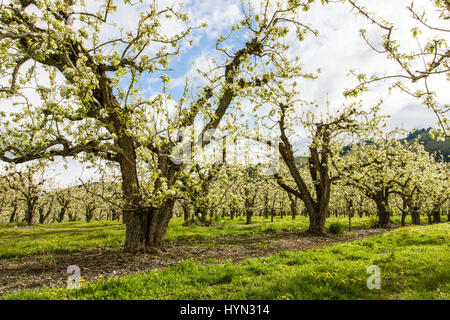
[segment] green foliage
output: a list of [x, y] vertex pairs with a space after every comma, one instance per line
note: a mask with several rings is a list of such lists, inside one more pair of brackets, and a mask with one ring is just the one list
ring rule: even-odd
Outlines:
[[[405, 142], [412, 143], [417, 140], [421, 144], [425, 147], [423, 148], [432, 155], [438, 161], [444, 160], [444, 162], [450, 162], [450, 141], [449, 137], [441, 141], [432, 138], [431, 132], [431, 128], [426, 129], [419, 129], [410, 132], [406, 138], [400, 140], [401, 142]], [[352, 145], [348, 145], [343, 148], [342, 156], [348, 154], [352, 149]], [[375, 143], [372, 141], [366, 141], [365, 143], [369, 145], [373, 145]]]
[[342, 224], [338, 222], [335, 222], [331, 223], [328, 229], [328, 232], [334, 234], [342, 234], [344, 230], [345, 226]]

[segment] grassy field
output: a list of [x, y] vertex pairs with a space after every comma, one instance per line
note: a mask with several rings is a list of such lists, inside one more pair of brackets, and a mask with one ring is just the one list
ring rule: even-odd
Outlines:
[[[124, 245], [125, 227], [120, 223], [116, 222], [95, 221], [88, 223], [76, 222], [36, 225], [29, 227], [22, 224], [0, 224], [0, 259], [13, 259], [32, 255], [65, 253], [79, 251], [84, 249], [95, 248], [117, 247]], [[196, 226], [184, 227], [182, 218], [175, 218], [171, 220], [166, 238], [170, 242], [184, 240], [190, 241], [194, 244], [198, 240], [242, 235], [276, 233], [286, 231], [293, 231], [306, 230], [309, 222], [307, 218], [301, 216], [293, 220], [289, 217], [282, 218], [276, 217], [273, 223], [261, 217], [253, 217], [253, 225], [245, 225], [245, 217], [240, 217], [234, 220], [226, 219], [218, 219], [214, 221], [214, 226], [208, 228]], [[361, 226], [370, 226], [374, 223], [373, 218], [353, 218], [352, 225], [356, 227]], [[327, 219], [327, 227], [334, 222], [339, 222], [347, 226], [347, 218], [333, 218]], [[399, 224], [399, 218], [393, 217], [391, 222]]]
[[[57, 289], [28, 290], [0, 297], [2, 299], [226, 299], [399, 299], [450, 299], [450, 223], [436, 225], [401, 228], [379, 236], [319, 249], [293, 252], [283, 252], [267, 258], [247, 259], [237, 264], [212, 261], [206, 264], [199, 264], [192, 260], [184, 261], [176, 266], [154, 271], [117, 278], [84, 282], [79, 290]], [[368, 276], [366, 267], [377, 264], [381, 270], [381, 290], [368, 290], [366, 283]]]

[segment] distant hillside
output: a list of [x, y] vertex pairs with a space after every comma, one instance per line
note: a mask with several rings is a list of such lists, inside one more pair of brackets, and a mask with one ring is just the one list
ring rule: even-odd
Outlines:
[[450, 139], [447, 138], [445, 141], [439, 141], [432, 139], [430, 133], [430, 129], [420, 129], [410, 133], [405, 139], [401, 140], [411, 142], [415, 140], [415, 139], [419, 139], [420, 143], [424, 145], [425, 150], [431, 154], [435, 155], [436, 160], [439, 160], [442, 156], [445, 162], [450, 162]]
[[[410, 143], [417, 139], [418, 139], [420, 143], [424, 145], [424, 149], [434, 156], [436, 160], [443, 158], [446, 163], [450, 162], [450, 139], [447, 138], [445, 141], [438, 141], [431, 138], [430, 132], [430, 128], [426, 129], [420, 129], [413, 131], [405, 138], [399, 140], [403, 142], [406, 141]], [[296, 163], [299, 165], [305, 165], [307, 162], [306, 157], [296, 157]], [[350, 151], [352, 147], [348, 145], [343, 148], [341, 155], [346, 155]], [[367, 144], [373, 144], [373, 141], [366, 141]]]

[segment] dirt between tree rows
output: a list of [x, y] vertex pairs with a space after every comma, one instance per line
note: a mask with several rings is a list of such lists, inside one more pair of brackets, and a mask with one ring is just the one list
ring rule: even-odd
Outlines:
[[98, 226], [88, 227], [90, 226], [82, 227], [72, 227], [72, 230], [57, 230], [53, 231], [37, 232], [36, 233], [20, 235], [2, 236], [2, 239], [8, 240], [15, 239], [31, 237], [36, 237], [40, 236], [60, 234], [75, 233], [90, 232], [103, 230], [107, 228], [113, 228], [117, 226], [112, 225], [114, 226]]
[[204, 264], [212, 259], [223, 260], [230, 260], [235, 263], [247, 258], [264, 257], [283, 251], [298, 251], [322, 247], [369, 237], [390, 231], [392, 229], [355, 228], [352, 233], [346, 233], [342, 235], [335, 235], [329, 234], [318, 237], [309, 236], [304, 232], [288, 232], [272, 234], [263, 234], [217, 238], [209, 240], [196, 240], [195, 244], [189, 241], [179, 241], [172, 243], [168, 243], [164, 250], [156, 254], [136, 255], [124, 253], [122, 247], [90, 249], [66, 254], [54, 254], [26, 257], [16, 260], [0, 259], [0, 295], [25, 289], [36, 289], [43, 286], [50, 287], [61, 287], [66, 285], [67, 277], [67, 266], [76, 265], [81, 268], [81, 277], [87, 281], [97, 280], [101, 274], [103, 279], [168, 267], [187, 259], [193, 259]]

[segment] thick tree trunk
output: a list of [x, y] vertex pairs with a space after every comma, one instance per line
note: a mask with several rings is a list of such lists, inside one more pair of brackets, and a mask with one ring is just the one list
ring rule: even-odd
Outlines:
[[275, 207], [276, 201], [275, 201], [278, 194], [279, 193], [276, 193], [274, 198], [272, 202], [271, 211], [271, 222], [274, 222], [275, 211]]
[[[142, 196], [140, 193], [136, 164], [136, 156], [132, 139], [126, 136], [120, 137], [118, 143], [124, 153], [119, 159], [122, 176], [122, 186], [124, 198], [127, 205], [123, 210], [123, 217], [126, 228], [126, 236], [124, 249], [126, 252], [137, 253], [153, 252], [157, 249], [162, 247], [164, 238], [166, 234], [169, 222], [172, 216], [175, 200], [171, 199], [167, 200], [157, 208], [142, 205]], [[175, 168], [170, 161], [169, 156], [162, 155], [158, 155], [158, 168], [165, 179], [168, 186], [174, 185]], [[159, 178], [155, 183], [156, 190], [163, 184]], [[166, 155], [171, 152], [165, 151]]]
[[264, 204], [263, 212], [262, 212], [265, 219], [268, 219], [269, 215], [269, 192], [267, 189], [264, 196], [264, 200], [265, 206]]
[[325, 225], [326, 217], [327, 212], [323, 211], [322, 212], [318, 211], [314, 211], [316, 212], [309, 212], [309, 219], [310, 225], [308, 230], [308, 234], [309, 233], [313, 235], [322, 235], [326, 233]]
[[57, 219], [58, 222], [63, 222], [65, 218], [65, 216], [71, 202], [71, 201], [65, 197], [62, 199], [58, 200], [60, 205], [61, 205], [59, 213]]
[[38, 219], [40, 224], [43, 224], [44, 218], [44, 208], [42, 207], [38, 207], [38, 209], [39, 219]]
[[11, 214], [9, 219], [9, 223], [11, 223], [15, 222], [16, 216], [16, 210], [14, 209]]
[[34, 220], [35, 205], [37, 200], [37, 198], [34, 198], [27, 201], [27, 207], [26, 209], [24, 221], [30, 226], [33, 224]]
[[350, 213], [348, 216], [349, 223], [348, 227], [349, 231], [352, 231], [352, 216]]
[[402, 197], [403, 205], [402, 203], [401, 216], [401, 226], [405, 226], [405, 222], [408, 210], [408, 208], [411, 208], [411, 204], [409, 200], [405, 197]]
[[305, 204], [305, 208], [309, 216], [309, 220], [310, 224], [307, 233], [314, 235], [321, 235], [326, 234], [325, 222], [329, 212], [330, 189], [325, 187], [325, 188], [321, 189], [321, 193], [322, 197], [319, 198], [319, 202], [314, 204], [314, 206], [308, 205], [308, 203], [303, 203]]
[[434, 209], [432, 213], [433, 220], [431, 221], [434, 223], [441, 223], [441, 221], [440, 208], [434, 208]]
[[44, 208], [39, 208], [39, 223], [43, 225], [49, 216], [51, 212], [51, 204], [49, 208], [48, 207], [46, 213], [44, 213]]
[[182, 207], [183, 211], [183, 217], [185, 222], [187, 222], [190, 218], [190, 208], [188, 204], [187, 203], [183, 203]]
[[362, 196], [360, 196], [359, 203], [359, 209], [358, 214], [360, 218], [362, 218], [364, 213], [363, 212], [363, 203]]
[[325, 223], [328, 216], [330, 207], [329, 207], [331, 191], [331, 185], [328, 179], [326, 182], [322, 182], [320, 186], [318, 198], [318, 201], [312, 205], [308, 202], [304, 202], [306, 208], [309, 214], [310, 226], [308, 230], [309, 233], [315, 235], [322, 235], [326, 233]]
[[57, 222], [61, 223], [62, 222], [63, 222], [65, 215], [67, 207], [63, 206], [64, 207], [61, 207], [57, 220]]
[[416, 225], [420, 225], [421, 224], [420, 219], [420, 214], [418, 212], [414, 212], [411, 214], [412, 224]]
[[321, 235], [326, 233], [325, 224], [325, 220], [329, 213], [329, 206], [331, 190], [331, 181], [329, 169], [329, 162], [330, 156], [329, 147], [331, 136], [330, 130], [323, 130], [322, 126], [318, 126], [314, 136], [322, 143], [320, 148], [314, 143], [309, 146], [310, 154], [308, 161], [308, 167], [310, 176], [313, 182], [314, 190], [311, 190], [307, 183], [298, 169], [295, 163], [294, 153], [291, 145], [286, 135], [284, 126], [286, 106], [280, 105], [282, 113], [279, 122], [282, 143], [279, 144], [279, 150], [285, 163], [289, 170], [291, 176], [294, 180], [296, 184], [296, 189], [294, 189], [284, 183], [281, 177], [277, 176], [277, 183], [286, 191], [302, 200], [309, 215], [310, 225], [307, 233], [315, 235]]
[[123, 215], [124, 223], [126, 224], [126, 228], [125, 251], [132, 253], [146, 253], [146, 248], [145, 244], [148, 233], [147, 227], [148, 223], [148, 219], [150, 212], [146, 211], [143, 207], [133, 212], [127, 211], [124, 210]]
[[296, 207], [297, 203], [297, 198], [294, 196], [290, 194], [288, 194], [290, 202], [291, 215], [293, 220], [294, 220], [297, 214], [297, 211]]
[[377, 202], [378, 214], [379, 221], [378, 222], [377, 227], [382, 228], [386, 228], [389, 226], [390, 220], [390, 215], [386, 207], [381, 203]]
[[[138, 179], [136, 153], [133, 139], [125, 134], [122, 134], [115, 143], [121, 148], [121, 152], [118, 156], [118, 160], [120, 167], [122, 178], [122, 189], [125, 205], [123, 209], [123, 219], [126, 226], [126, 234], [124, 250], [131, 253], [144, 253], [148, 250], [147, 245], [150, 232], [150, 226], [153, 219], [152, 217], [155, 213], [153, 208], [144, 206]], [[118, 128], [122, 127], [120, 123], [114, 123]], [[156, 181], [155, 188], [157, 188]], [[106, 94], [112, 94], [108, 92]]]
[[14, 203], [13, 206], [13, 210], [10, 216], [9, 221], [11, 223], [15, 222], [17, 219], [17, 211], [18, 207], [17, 203]]
[[150, 217], [149, 222], [148, 235], [146, 239], [146, 246], [151, 250], [154, 248], [158, 248], [162, 247], [169, 223], [172, 217], [175, 200], [169, 200], [160, 208], [154, 209]]
[[347, 210], [349, 222], [349, 231], [352, 231], [352, 217], [354, 216], [354, 212], [353, 201], [350, 199], [348, 199], [347, 202]]
[[386, 228], [389, 226], [390, 222], [390, 214], [388, 208], [388, 199], [384, 196], [384, 192], [380, 192], [374, 197], [373, 198], [376, 204], [377, 208], [377, 214], [379, 219], [377, 224], [376, 227], [381, 228]]
[[412, 224], [416, 225], [420, 225], [420, 217], [419, 208], [417, 207], [413, 207], [411, 211], [411, 216]]
[[93, 219], [94, 214], [94, 210], [86, 209], [85, 216], [87, 224], [88, 223]]
[[168, 228], [169, 222], [172, 217], [175, 200], [168, 200], [159, 208], [139, 208], [133, 212], [124, 211], [124, 222], [126, 225], [126, 230], [125, 251], [133, 253], [143, 253], [148, 252], [152, 253], [162, 248], [165, 236]]
[[401, 226], [405, 226], [406, 224], [405, 225], [406, 215], [407, 217], [406, 211], [402, 211], [401, 216]]
[[27, 208], [25, 214], [24, 222], [26, 222], [30, 227], [33, 223], [34, 217], [33, 218], [33, 213], [32, 209], [30, 209], [27, 205]]
[[253, 211], [256, 197], [258, 193], [258, 192], [256, 189], [253, 195], [250, 194], [250, 190], [247, 186], [244, 191], [245, 197], [245, 206], [246, 224], [248, 225], [252, 224], [252, 217], [254, 213]]
[[253, 210], [248, 208], [246, 210], [246, 224], [248, 225], [252, 224], [252, 222]]

